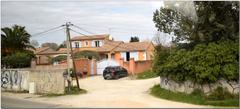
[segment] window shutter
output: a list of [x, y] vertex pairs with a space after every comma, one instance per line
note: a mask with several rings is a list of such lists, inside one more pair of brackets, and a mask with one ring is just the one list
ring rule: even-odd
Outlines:
[[92, 47], [95, 47], [95, 41], [92, 41]]
[[99, 41], [99, 45], [101, 48], [102, 44], [102, 41]]
[[83, 42], [79, 41], [79, 48], [82, 47], [82, 43]]

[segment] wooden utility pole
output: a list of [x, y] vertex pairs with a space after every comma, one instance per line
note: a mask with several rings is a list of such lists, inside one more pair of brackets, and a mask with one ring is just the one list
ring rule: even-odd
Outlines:
[[[71, 56], [73, 65], [73, 72], [75, 76], [77, 84], [78, 89], [80, 90], [80, 88], [78, 78], [76, 72], [76, 68], [74, 59], [74, 55], [72, 47], [72, 44], [70, 40], [70, 31], [68, 30], [70, 30], [69, 26], [74, 25], [69, 22], [67, 22], [65, 26], [66, 26], [67, 41], [67, 48], [68, 62], [68, 78], [70, 78], [70, 74], [69, 63], [70, 61], [69, 50], [70, 52], [71, 50], [70, 54], [71, 52]], [[70, 85], [68, 86], [69, 88], [70, 90]], [[70, 50], [68, 49], [70, 48]]]

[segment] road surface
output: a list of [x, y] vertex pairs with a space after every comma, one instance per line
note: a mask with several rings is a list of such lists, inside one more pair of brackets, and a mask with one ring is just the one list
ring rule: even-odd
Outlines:
[[1, 96], [1, 107], [2, 109], [11, 108], [58, 108], [62, 106], [58, 105], [57, 105], [45, 103], [35, 102], [28, 100], [21, 99], [10, 97], [5, 96]]

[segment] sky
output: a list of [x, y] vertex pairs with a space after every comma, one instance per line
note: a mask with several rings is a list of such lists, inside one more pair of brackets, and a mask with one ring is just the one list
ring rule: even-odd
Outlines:
[[37, 40], [40, 44], [46, 42], [54, 42], [59, 44], [63, 42], [66, 38], [65, 30], [63, 29], [56, 31], [49, 32], [45, 34], [36, 35], [34, 34], [40, 33], [47, 30], [64, 24], [67, 22], [71, 22], [71, 23], [88, 31], [92, 33], [86, 32], [78, 28], [74, 27], [69, 27], [77, 32], [70, 31], [71, 37], [78, 36], [82, 33], [86, 35], [99, 34], [110, 34], [115, 40], [119, 40], [123, 41], [128, 42], [131, 36], [138, 36], [140, 39], [140, 41], [148, 40], [152, 40], [153, 36], [156, 34], [157, 30], [152, 20], [153, 18], [153, 12], [163, 6], [163, 1], [158, 0], [152, 1], [137, 0], [131, 1], [117, 0], [113, 1], [109, 0], [103, 1], [92, 0], [66, 1], [43, 1], [2, 1], [1, 18], [1, 27], [10, 27], [15, 24], [25, 26], [28, 33], [34, 36], [32, 36], [31, 40]]

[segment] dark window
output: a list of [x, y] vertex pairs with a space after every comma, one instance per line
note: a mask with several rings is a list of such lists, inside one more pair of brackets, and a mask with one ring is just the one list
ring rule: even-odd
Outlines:
[[95, 41], [95, 47], [99, 47], [100, 45], [100, 41]]
[[79, 42], [75, 42], [75, 47], [78, 48], [79, 48]]
[[126, 61], [129, 61], [130, 59], [130, 52], [126, 52]]

